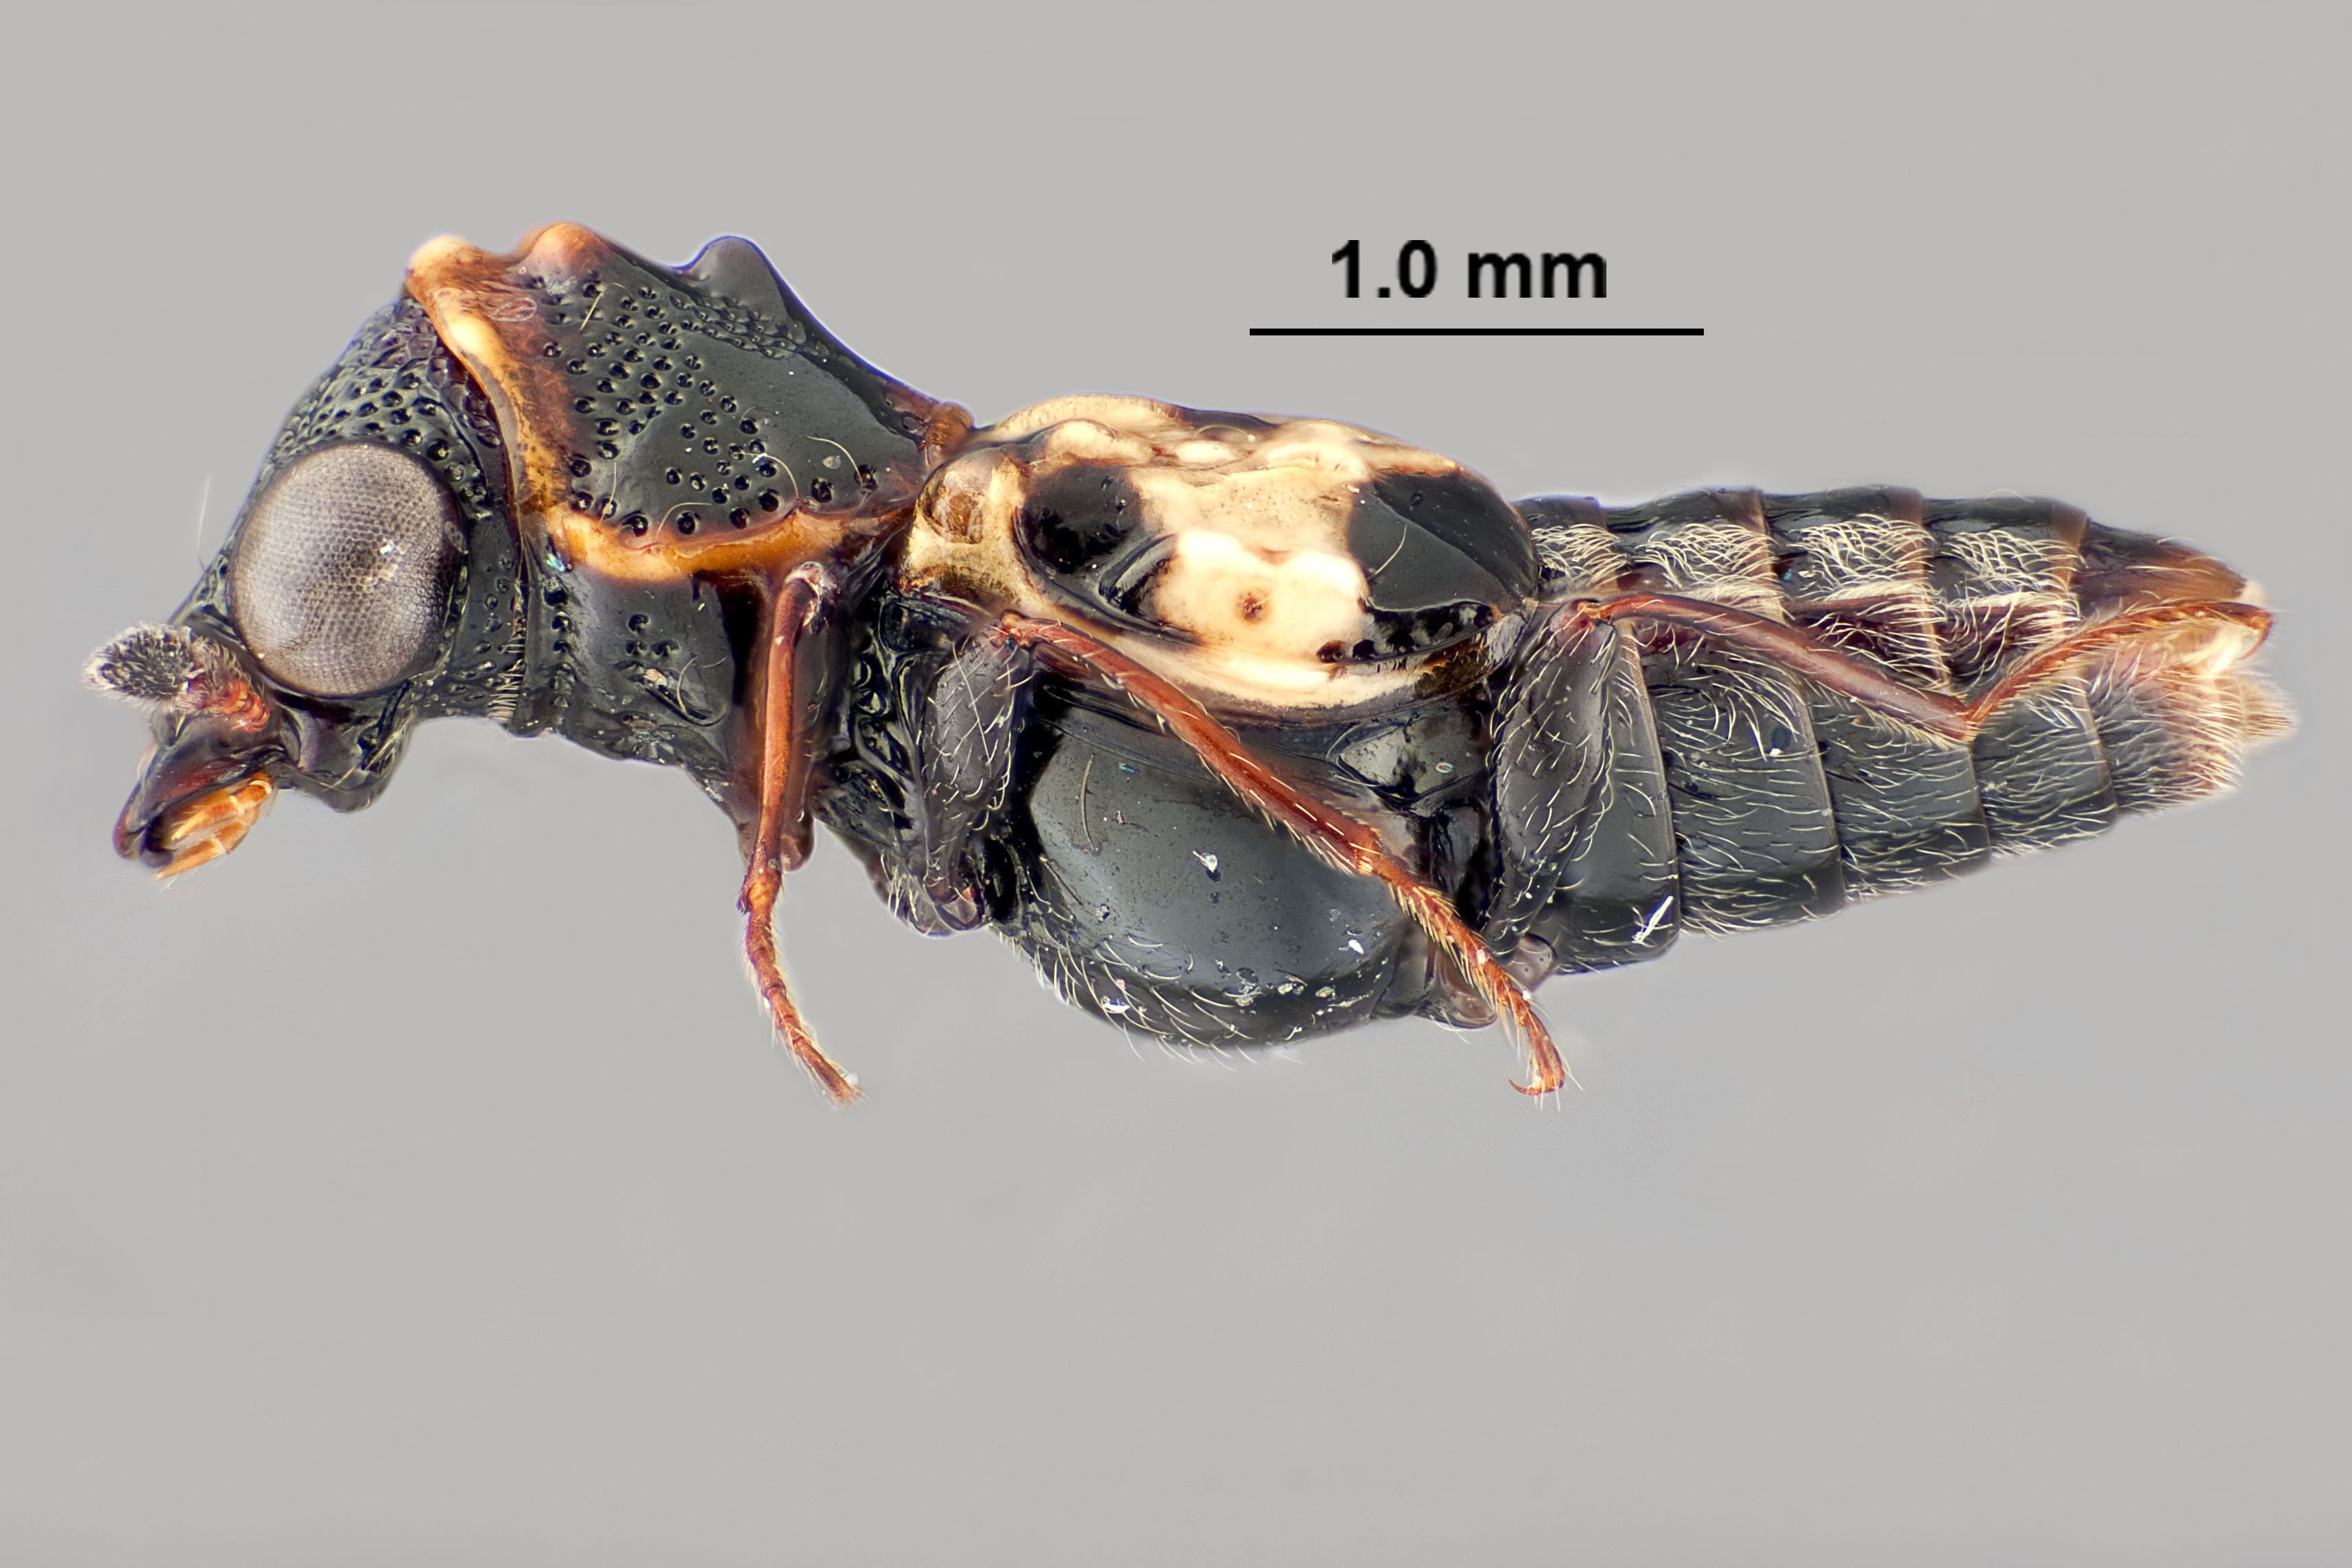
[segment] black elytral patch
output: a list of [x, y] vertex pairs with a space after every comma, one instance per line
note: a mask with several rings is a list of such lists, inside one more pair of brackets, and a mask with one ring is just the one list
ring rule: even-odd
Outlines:
[[1475, 633], [1535, 593], [1540, 574], [1531, 536], [1515, 510], [1481, 482], [1466, 476], [1400, 474], [1383, 477], [1360, 491], [1349, 522], [1348, 547], [1364, 569], [1375, 637], [1354, 650], [1358, 660], [1400, 657], [1441, 648]]
[[1080, 464], [1067, 468], [1037, 481], [1022, 507], [1015, 522], [1017, 543], [1032, 560], [1056, 576], [1074, 578], [1091, 574], [1141, 531], [1145, 524], [1140, 500], [1122, 469]]
[[1511, 506], [1482, 481], [1463, 474], [1425, 475], [1407, 473], [1384, 476], [1360, 491], [1349, 523], [1348, 548], [1367, 572], [1371, 606], [1376, 612], [1416, 613], [1464, 605], [1514, 605], [1535, 594], [1540, 574], [1532, 536]]

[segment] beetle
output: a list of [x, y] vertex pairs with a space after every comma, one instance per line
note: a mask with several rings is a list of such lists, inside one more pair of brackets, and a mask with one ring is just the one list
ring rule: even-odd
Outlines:
[[2244, 664], [2271, 625], [2242, 576], [2185, 543], [2107, 527], [2049, 500], [1935, 500], [1893, 487], [1784, 496], [1717, 489], [1621, 508], [1565, 495], [1512, 502], [1458, 462], [1360, 427], [1092, 395], [1055, 399], [986, 426], [869, 366], [822, 327], [751, 243], [724, 237], [673, 269], [562, 223], [500, 256], [440, 238], [287, 419], [223, 547], [169, 623], [132, 627], [93, 658], [90, 681], [152, 707], [154, 746], [114, 831], [117, 850], [171, 878], [232, 850], [282, 788], [352, 811], [383, 791], [417, 721], [458, 713], [684, 770], [734, 820], [744, 853], [745, 953], [781, 1038], [836, 1102], [859, 1090], [802, 1023], [775, 949], [774, 901], [821, 821], [858, 856], [897, 914], [934, 935], [993, 926], [1068, 1000], [1123, 1027], [1192, 1045], [1265, 1045], [1402, 1013], [1507, 1031], [1539, 1096], [1568, 1076], [1528, 994], [1548, 977], [1657, 958], [1682, 932], [1764, 928], [1940, 879], [2225, 787], [2245, 747], [2288, 727], [2284, 705]]

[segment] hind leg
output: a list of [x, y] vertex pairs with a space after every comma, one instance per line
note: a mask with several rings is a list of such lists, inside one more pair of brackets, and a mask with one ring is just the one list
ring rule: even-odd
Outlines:
[[2125, 641], [2200, 628], [2208, 634], [2208, 657], [2218, 647], [2228, 663], [2259, 645], [2272, 625], [2268, 610], [2237, 601], [2189, 601], [2156, 605], [2087, 624], [2020, 660], [1971, 702], [1910, 687], [1802, 630], [1727, 606], [1677, 595], [1634, 594], [1576, 605], [1576, 613], [1593, 622], [1643, 621], [1685, 629], [1760, 658], [1854, 700], [1872, 710], [1956, 742], [1968, 742], [1996, 713], [2037, 684], [2063, 672], [2086, 655]]

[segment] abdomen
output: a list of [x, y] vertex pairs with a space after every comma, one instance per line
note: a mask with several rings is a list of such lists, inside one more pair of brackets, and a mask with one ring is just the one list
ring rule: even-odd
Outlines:
[[[2256, 679], [2175, 644], [2118, 644], [2084, 658], [2078, 670], [2035, 686], [1964, 746], [1903, 729], [1865, 713], [1850, 700], [1684, 633], [1639, 631], [1640, 686], [1656, 737], [1653, 754], [1633, 735], [1612, 746], [1610, 797], [1659, 803], [1671, 852], [1650, 827], [1642, 846], [1602, 825], [1593, 845], [1624, 863], [1610, 879], [1568, 876], [1529, 931], [1557, 949], [1557, 968], [1596, 968], [1656, 955], [1680, 928], [1716, 932], [1829, 913], [1854, 897], [1919, 885], [1974, 869], [1997, 852], [2035, 849], [2103, 831], [2123, 813], [2158, 809], [2223, 788], [2244, 745], [2285, 727], [2278, 703]], [[2021, 658], [2092, 618], [2168, 601], [2244, 597], [2244, 578], [2188, 545], [2100, 526], [2065, 504], [2042, 500], [1928, 500], [1909, 490], [1870, 489], [1794, 496], [1706, 490], [1627, 509], [1554, 497], [1520, 503], [1549, 565], [1547, 596], [1603, 597], [1633, 590], [1696, 596], [1806, 627], [1909, 685], [1969, 698]]]

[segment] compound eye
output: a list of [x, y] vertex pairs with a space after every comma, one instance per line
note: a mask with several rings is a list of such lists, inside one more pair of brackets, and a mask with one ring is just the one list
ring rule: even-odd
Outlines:
[[462, 542], [453, 502], [444, 486], [425, 464], [386, 446], [355, 442], [326, 447], [305, 457], [271, 484], [244, 521], [234, 551], [229, 584], [233, 614], [247, 647], [274, 680], [322, 698], [353, 696], [387, 687], [421, 668], [438, 649]]

